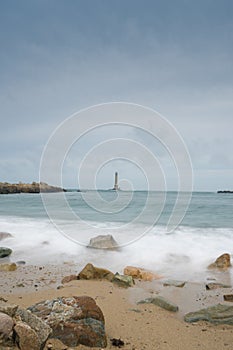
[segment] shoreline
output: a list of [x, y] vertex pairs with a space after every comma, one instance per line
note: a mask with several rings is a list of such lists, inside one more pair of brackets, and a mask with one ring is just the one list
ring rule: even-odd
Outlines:
[[[110, 282], [103, 280], [74, 280], [62, 285], [61, 281], [63, 277], [79, 271], [74, 263], [68, 263], [60, 265], [44, 265], [38, 266], [28, 265], [18, 266], [17, 271], [7, 272], [1, 272], [0, 295], [9, 303], [13, 303], [25, 308], [43, 300], [52, 299], [58, 296], [90, 296], [94, 298], [97, 304], [102, 309], [105, 320], [108, 343], [107, 349], [117, 348], [111, 345], [110, 338], [121, 338], [125, 343], [124, 349], [138, 350], [171, 349], [183, 350], [188, 349], [230, 349], [233, 335], [233, 327], [226, 325], [215, 325], [205, 322], [187, 323], [182, 319], [185, 313], [220, 303], [229, 305], [233, 303], [223, 301], [223, 294], [233, 293], [233, 288], [222, 288], [206, 291], [205, 282], [199, 283], [187, 282], [184, 287], [163, 286], [164, 279], [160, 279], [149, 282], [135, 280], [135, 285], [127, 289], [119, 287]], [[160, 295], [175, 303], [180, 307], [178, 313], [173, 313], [151, 304], [136, 304], [140, 300], [157, 295]], [[217, 281], [226, 283], [228, 272], [221, 272]], [[80, 345], [77, 349], [87, 349], [87, 347]]]

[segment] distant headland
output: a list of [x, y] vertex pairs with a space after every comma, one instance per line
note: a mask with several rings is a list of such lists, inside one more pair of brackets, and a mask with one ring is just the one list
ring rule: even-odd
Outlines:
[[22, 183], [20, 182], [16, 184], [12, 184], [7, 182], [0, 182], [0, 194], [6, 194], [27, 193], [41, 193], [41, 192], [45, 193], [66, 192], [66, 190], [62, 188], [54, 186], [48, 185], [47, 183], [39, 182], [41, 183], [33, 182], [30, 184], [26, 183]]
[[218, 191], [216, 192], [218, 193], [233, 193], [233, 190], [220, 190]]

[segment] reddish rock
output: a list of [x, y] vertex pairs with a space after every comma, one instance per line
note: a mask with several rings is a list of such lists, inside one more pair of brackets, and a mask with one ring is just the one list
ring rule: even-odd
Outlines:
[[104, 323], [104, 317], [101, 309], [97, 306], [95, 301], [90, 297], [85, 296], [77, 297], [76, 296], [68, 298], [63, 297], [38, 303], [30, 307], [30, 311], [43, 319], [52, 329], [52, 337], [56, 338], [63, 342], [65, 345], [73, 347], [77, 346], [81, 344], [91, 347], [106, 347], [107, 344]]
[[131, 276], [136, 279], [140, 279], [144, 281], [153, 281], [151, 280], [162, 278], [162, 276], [157, 275], [150, 271], [146, 270], [145, 269], [132, 266], [128, 266], [124, 268], [124, 275]]
[[208, 266], [209, 269], [217, 268], [221, 270], [225, 270], [231, 266], [231, 261], [230, 254], [226, 253], [224, 254], [223, 254], [216, 259], [216, 261]]
[[106, 269], [96, 267], [93, 265], [89, 263], [88, 263], [79, 274], [78, 277], [78, 279], [83, 279], [87, 280], [96, 279], [105, 279], [109, 281], [112, 281], [114, 277], [114, 274], [110, 271]]
[[77, 275], [68, 275], [70, 276], [66, 276], [62, 279], [61, 283], [63, 284], [71, 282], [69, 281], [77, 280]]

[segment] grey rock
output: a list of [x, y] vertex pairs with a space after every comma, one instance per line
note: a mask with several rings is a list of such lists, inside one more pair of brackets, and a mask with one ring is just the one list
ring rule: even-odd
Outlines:
[[93, 238], [91, 238], [89, 243], [87, 247], [91, 248], [100, 249], [115, 249], [119, 248], [118, 244], [115, 240], [112, 235], [100, 235]]
[[152, 298], [148, 298], [144, 300], [139, 301], [138, 304], [145, 304], [143, 303], [149, 304], [153, 304], [158, 306], [169, 311], [173, 312], [177, 312], [179, 308], [178, 307], [178, 306], [161, 296], [159, 296]]
[[226, 285], [221, 283], [212, 282], [207, 284], [206, 285], [206, 290], [212, 290], [220, 288], [231, 288], [231, 286], [230, 285]]
[[188, 322], [207, 321], [214, 324], [226, 324], [233, 325], [233, 306], [230, 306], [221, 304], [217, 304], [217, 305], [210, 307], [186, 314], [184, 318], [185, 321]]
[[16, 316], [20, 316], [21, 320], [30, 326], [37, 334], [39, 342], [43, 345], [46, 341], [51, 333], [52, 333], [52, 329], [50, 328], [48, 324], [46, 324], [43, 320], [32, 313], [28, 310], [24, 309], [18, 309], [16, 313]]
[[0, 312], [4, 313], [11, 317], [14, 317], [18, 308], [18, 305], [12, 304], [8, 304], [1, 301], [0, 304]]
[[4, 247], [0, 247], [0, 258], [2, 258], [7, 257], [11, 255], [12, 251], [10, 248]]
[[134, 285], [134, 281], [132, 277], [133, 276], [121, 275], [118, 273], [116, 273], [113, 278], [112, 282], [116, 284], [121, 287], [132, 287]]
[[166, 286], [172, 286], [181, 288], [184, 287], [184, 286], [186, 282], [184, 281], [172, 280], [168, 280], [164, 282], [163, 285]]
[[13, 319], [11, 317], [4, 313], [0, 312], [0, 339], [2, 344], [4, 344], [4, 342], [8, 341], [12, 334], [14, 323]]

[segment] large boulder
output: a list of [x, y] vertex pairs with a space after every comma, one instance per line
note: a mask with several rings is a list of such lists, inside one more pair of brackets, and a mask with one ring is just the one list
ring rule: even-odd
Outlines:
[[220, 304], [216, 304], [218, 305], [213, 306], [194, 312], [189, 313], [185, 315], [184, 319], [187, 323], [188, 322], [207, 321], [214, 324], [228, 324], [233, 325], [233, 306], [231, 306]]
[[74, 347], [82, 344], [91, 347], [106, 347], [107, 343], [105, 331], [105, 323], [103, 314], [101, 310], [96, 304], [95, 300], [90, 297], [84, 296], [79, 297], [75, 296], [71, 297], [61, 297], [51, 300], [40, 302], [28, 308], [34, 314], [43, 319], [52, 329], [52, 337], [58, 339], [67, 346]]
[[115, 240], [112, 235], [100, 235], [93, 238], [91, 238], [89, 243], [87, 247], [91, 248], [100, 249], [115, 249], [119, 248], [119, 246], [117, 242]]
[[216, 259], [214, 263], [210, 264], [208, 267], [209, 269], [213, 269], [216, 268], [221, 270], [225, 270], [231, 266], [231, 259], [230, 254], [226, 253], [224, 254], [223, 254]]
[[7, 256], [11, 255], [12, 251], [10, 248], [2, 247], [0, 247], [0, 258], [9, 257]]
[[84, 279], [84, 280], [101, 279], [105, 279], [109, 281], [112, 281], [114, 277], [114, 274], [110, 271], [106, 269], [96, 267], [90, 263], [88, 263], [78, 275], [77, 278], [81, 280]]
[[131, 276], [136, 279], [140, 279], [144, 281], [152, 281], [152, 280], [161, 278], [161, 276], [157, 275], [150, 271], [146, 270], [142, 268], [131, 266], [126, 266], [124, 269], [124, 275]]

